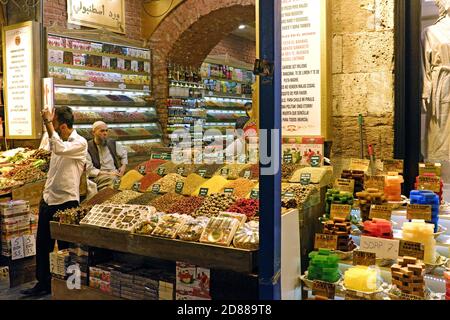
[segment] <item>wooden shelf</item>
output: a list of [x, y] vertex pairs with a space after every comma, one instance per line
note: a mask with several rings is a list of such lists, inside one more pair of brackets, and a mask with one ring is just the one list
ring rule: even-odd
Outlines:
[[151, 60], [149, 59], [135, 57], [122, 55], [106, 53], [102, 52], [89, 51], [76, 49], [64, 48], [60, 47], [48, 46], [49, 51], [50, 50], [56, 50], [75, 53], [92, 55], [105, 57], [116, 58], [120, 58], [126, 60], [131, 60], [147, 62], [151, 62]]
[[65, 68], [83, 70], [87, 70], [100, 72], [109, 73], [115, 73], [128, 75], [132, 75], [149, 76], [150, 78], [150, 74], [145, 72], [139, 72], [124, 70], [116, 70], [93, 67], [85, 66], [80, 66], [69, 64], [64, 64], [48, 63], [49, 68], [50, 67]]
[[143, 236], [111, 230], [84, 226], [60, 224], [56, 222], [51, 222], [50, 226], [52, 238], [73, 243], [78, 243], [94, 247], [144, 256], [171, 261], [181, 261], [212, 269], [228, 270], [243, 273], [251, 274], [256, 270], [257, 264], [257, 255], [258, 251], [250, 251], [227, 247], [223, 247], [194, 242], [188, 242], [177, 240], [167, 239], [148, 236]]
[[[142, 91], [150, 93], [150, 85], [132, 84], [125, 84], [126, 88], [122, 89], [121, 87], [124, 83], [114, 82], [95, 82], [87, 80], [86, 81], [82, 80], [77, 80], [61, 79], [55, 78], [55, 85], [58, 87], [69, 87], [83, 89], [101, 89], [110, 90], [133, 91]], [[90, 82], [94, 85], [91, 86], [85, 85]], [[148, 89], [144, 88], [147, 87]]]

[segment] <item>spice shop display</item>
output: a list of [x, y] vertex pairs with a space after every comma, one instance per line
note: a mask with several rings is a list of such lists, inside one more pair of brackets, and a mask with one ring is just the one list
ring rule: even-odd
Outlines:
[[197, 209], [201, 207], [201, 206], [205, 200], [205, 198], [201, 197], [185, 197], [171, 206], [167, 212], [168, 213], [191, 214], [193, 214]]
[[384, 195], [384, 191], [380, 191], [374, 188], [368, 188], [367, 190], [357, 193], [356, 195], [358, 199], [361, 214], [361, 218], [363, 222], [369, 219], [370, 213], [370, 209], [372, 205], [381, 205], [387, 201]]
[[118, 193], [109, 199], [104, 202], [104, 204], [125, 204], [134, 199], [142, 195], [143, 194], [130, 190], [125, 190], [123, 191]]
[[229, 246], [238, 228], [242, 225], [242, 221], [246, 222], [245, 221], [245, 215], [241, 215], [237, 216], [237, 214], [221, 213], [218, 217], [213, 217], [209, 220], [208, 224], [202, 234], [200, 240], [200, 242], [208, 243], [225, 246]]
[[161, 217], [160, 218], [157, 225], [151, 234], [154, 236], [166, 238], [175, 239], [177, 234], [180, 229], [186, 222], [189, 218], [185, 215], [173, 214], [169, 214]]
[[392, 280], [392, 284], [394, 285], [403, 293], [421, 297], [425, 297], [425, 289], [426, 289], [424, 277], [425, 273], [425, 264], [419, 262], [417, 258], [409, 257], [398, 258], [397, 264], [392, 265], [391, 270]]
[[386, 221], [388, 220], [373, 218], [375, 219], [364, 221], [363, 226], [364, 224], [364, 229], [363, 234], [366, 236], [378, 238], [393, 239], [393, 226], [391, 221]]
[[439, 196], [433, 192], [430, 191], [414, 190], [410, 194], [410, 204], [415, 205], [413, 204], [422, 205], [427, 205], [431, 206], [431, 216], [432, 216], [431, 220], [426, 222], [434, 224], [434, 232], [437, 233], [439, 228], [439, 217], [440, 203]]
[[323, 234], [338, 235], [337, 248], [338, 251], [347, 252], [353, 251], [356, 247], [355, 243], [350, 235], [351, 233], [351, 223], [345, 219], [341, 218], [333, 218], [335, 219], [325, 222], [324, 227]]
[[81, 207], [63, 210], [63, 211], [60, 210], [55, 213], [54, 217], [54, 221], [58, 221], [59, 223], [70, 224], [79, 225], [81, 220], [89, 213], [93, 206], [81, 206]]
[[205, 178], [210, 178], [220, 169], [225, 166], [222, 164], [207, 164], [200, 166], [196, 172], [196, 174], [197, 174]]
[[356, 266], [347, 270], [344, 275], [344, 285], [347, 290], [354, 290], [360, 292], [369, 293], [373, 293], [377, 291], [379, 287], [380, 283], [379, 279], [379, 271], [374, 268], [366, 266]]
[[[299, 167], [299, 165], [290, 163], [283, 163], [282, 166], [282, 180], [285, 181], [290, 181], [292, 176], [294, 173]], [[300, 181], [300, 180], [301, 179], [297, 180]]]
[[185, 198], [181, 195], [174, 193], [166, 193], [166, 194], [159, 197], [152, 201], [150, 204], [157, 209], [158, 212], [168, 212], [169, 209], [177, 202]]
[[247, 164], [228, 164], [216, 171], [215, 175], [219, 175], [229, 180], [234, 180], [239, 178], [239, 174], [244, 171], [250, 169], [251, 165]]
[[165, 176], [156, 182], [146, 190], [150, 193], [157, 184], [159, 187], [159, 193], [162, 193], [175, 192], [176, 187], [177, 183], [184, 183], [185, 179], [184, 177], [175, 173], [170, 173]]
[[256, 183], [250, 180], [243, 178], [238, 178], [240, 179], [230, 181], [224, 186], [222, 192], [226, 192], [228, 191], [238, 198], [244, 198], [254, 187]]
[[241, 227], [237, 230], [233, 240], [233, 246], [240, 249], [251, 250], [259, 250], [259, 222], [255, 221], [251, 221], [246, 223]]
[[403, 240], [420, 243], [424, 245], [425, 255], [424, 262], [428, 264], [434, 264], [436, 261], [436, 241], [434, 237], [434, 225], [426, 223], [424, 220], [414, 220], [411, 222], [404, 222], [402, 230], [402, 236]]
[[236, 202], [237, 199], [232, 195], [220, 194], [212, 194], [206, 198], [202, 205], [192, 216], [203, 216], [212, 217], [219, 214], [221, 212], [225, 211]]
[[180, 240], [187, 241], [195, 241], [193, 242], [199, 241], [202, 234], [209, 221], [209, 219], [204, 217], [199, 217], [197, 218], [188, 220], [179, 230], [177, 234], [177, 235]]
[[126, 190], [131, 190], [136, 182], [138, 182], [142, 180], [144, 176], [142, 175], [138, 172], [134, 170], [131, 170], [125, 174], [120, 180], [120, 183], [119, 190], [123, 191]]
[[182, 193], [184, 195], [189, 195], [194, 194], [195, 190], [197, 190], [199, 187], [201, 185], [207, 181], [207, 179], [203, 178], [197, 174], [194, 173], [187, 176], [184, 182]]
[[252, 220], [260, 218], [259, 217], [259, 202], [258, 200], [250, 199], [238, 199], [232, 206], [227, 209], [228, 212], [233, 212], [242, 214], [246, 215], [248, 221]]
[[206, 194], [201, 194], [204, 196], [209, 194], [220, 193], [228, 183], [229, 181], [224, 178], [221, 176], [215, 176], [205, 182], [196, 189], [192, 194], [192, 196], [196, 196], [200, 195], [201, 191], [205, 190]]
[[179, 164], [181, 165], [177, 165], [174, 170], [175, 172], [176, 173], [183, 176], [183, 177], [187, 177], [192, 174], [196, 172], [199, 169], [200, 165], [194, 164]]
[[140, 186], [139, 191], [142, 192], [146, 192], [147, 190], [151, 190], [152, 185], [156, 183], [161, 179], [162, 179], [162, 177], [156, 173], [152, 172], [148, 173], [138, 182], [140, 182]]
[[333, 283], [337, 282], [340, 278], [339, 267], [340, 258], [329, 250], [323, 249], [319, 249], [319, 251], [314, 251], [309, 254], [310, 263], [308, 269], [308, 279], [313, 281], [314, 280], [318, 280]]

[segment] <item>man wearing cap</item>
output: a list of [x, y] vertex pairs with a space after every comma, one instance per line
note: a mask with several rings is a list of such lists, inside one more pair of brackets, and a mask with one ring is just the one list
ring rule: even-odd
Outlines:
[[87, 172], [89, 177], [97, 186], [97, 191], [100, 191], [105, 188], [113, 186], [115, 179], [122, 177], [124, 174], [128, 163], [127, 152], [121, 145], [110, 139], [108, 139], [108, 128], [107, 124], [101, 121], [98, 121], [93, 124], [93, 132], [94, 138], [88, 142], [87, 167]]

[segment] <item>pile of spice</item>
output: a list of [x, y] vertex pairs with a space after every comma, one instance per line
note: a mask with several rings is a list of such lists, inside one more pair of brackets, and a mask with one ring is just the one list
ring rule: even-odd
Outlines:
[[238, 200], [237, 200], [235, 204], [234, 204], [226, 211], [231, 212], [232, 212], [244, 214], [247, 216], [247, 220], [254, 220], [259, 214], [259, 202], [258, 200], [250, 199], [240, 199]]
[[179, 174], [185, 177], [186, 177], [194, 173], [199, 169], [200, 165], [192, 164], [179, 164], [181, 165], [177, 165], [175, 169], [175, 173]]
[[231, 180], [234, 180], [239, 178], [239, 174], [243, 171], [247, 170], [252, 166], [248, 164], [228, 164], [216, 171], [215, 175], [219, 175]]
[[[239, 173], [239, 177], [242, 177], [254, 180], [258, 180], [259, 178], [259, 164], [254, 164], [247, 168], [246, 168]], [[249, 177], [247, 172], [251, 173]]]
[[139, 191], [141, 192], [145, 192], [156, 182], [161, 179], [161, 176], [156, 173], [152, 172], [149, 173], [148, 172], [140, 182], [141, 183]]
[[206, 165], [201, 165], [196, 172], [197, 174], [206, 178], [210, 178], [220, 169], [225, 165], [221, 164], [204, 164]]
[[93, 206], [99, 204], [101, 204], [108, 200], [120, 192], [111, 188], [105, 188], [97, 193], [97, 194], [86, 202], [86, 205], [89, 206]]
[[180, 182], [184, 183], [185, 179], [184, 177], [175, 173], [171, 173], [159, 180], [154, 184], [147, 190], [151, 192], [156, 184], [160, 186], [159, 191], [159, 193], [165, 193], [174, 192], [176, 187], [176, 183]]
[[214, 176], [198, 187], [192, 194], [192, 196], [196, 196], [199, 195], [201, 190], [204, 189], [208, 189], [207, 195], [208, 194], [220, 193], [228, 183], [229, 181], [221, 176]]
[[241, 198], [242, 198], [246, 197], [251, 190], [255, 187], [256, 183], [250, 180], [243, 178], [239, 178], [239, 179], [232, 181], [228, 182], [224, 187], [225, 188], [221, 191], [223, 192], [227, 190], [225, 189], [234, 189], [233, 193], [236, 197]]
[[298, 165], [294, 164], [289, 164], [283, 163], [282, 166], [282, 179], [285, 180], [289, 180], [297, 169], [298, 169]]
[[207, 181], [207, 180], [198, 175], [194, 173], [187, 176], [184, 182], [184, 184], [182, 192], [183, 195], [189, 195], [189, 196], [201, 185]]
[[213, 194], [207, 197], [200, 208], [194, 213], [194, 216], [203, 216], [212, 217], [217, 215], [221, 212], [225, 211], [229, 208], [236, 202], [236, 198], [232, 195], [218, 194]]
[[198, 197], [185, 197], [185, 198], [181, 200], [176, 203], [169, 209], [167, 213], [173, 213], [186, 214], [190, 215], [194, 213], [203, 203], [205, 199], [206, 198]]
[[158, 212], [162, 212], [166, 213], [176, 202], [181, 201], [184, 197], [178, 194], [174, 193], [166, 193], [166, 194], [157, 198], [150, 203], [150, 205], [156, 208]]
[[140, 181], [143, 177], [138, 171], [134, 170], [130, 170], [129, 172], [124, 175], [121, 179], [119, 190], [123, 191], [124, 190], [131, 190], [133, 186], [135, 183]]

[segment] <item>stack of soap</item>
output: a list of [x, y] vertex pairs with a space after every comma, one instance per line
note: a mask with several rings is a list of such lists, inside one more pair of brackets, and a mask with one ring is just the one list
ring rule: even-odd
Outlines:
[[439, 217], [440, 203], [439, 196], [433, 192], [429, 191], [419, 190], [413, 190], [410, 194], [410, 204], [428, 205], [432, 205], [432, 217], [431, 221], [426, 221], [433, 224], [434, 224], [434, 232], [438, 232], [439, 224]]
[[403, 240], [420, 243], [424, 245], [425, 255], [424, 262], [434, 264], [436, 261], [436, 241], [434, 237], [434, 227], [432, 224], [428, 224], [423, 220], [414, 220], [411, 222], [405, 222], [402, 229], [403, 231]]
[[326, 209], [325, 207], [326, 216], [328, 217], [330, 216], [331, 206], [332, 204], [336, 204], [353, 205], [354, 198], [352, 194], [348, 192], [344, 192], [334, 189], [329, 189], [326, 194]]
[[354, 290], [361, 292], [372, 293], [376, 291], [378, 287], [378, 274], [377, 270], [366, 266], [356, 266], [349, 269], [345, 272], [344, 279], [344, 284], [346, 289]]
[[373, 221], [368, 220], [364, 222], [364, 235], [371, 237], [381, 238], [392, 239], [393, 237], [393, 229], [392, 224], [391, 222], [384, 219], [376, 219], [376, 218], [372, 220]]
[[334, 219], [326, 222], [324, 226], [324, 234], [338, 235], [338, 243], [337, 250], [341, 251], [346, 252], [352, 251], [356, 246], [353, 241], [350, 235], [351, 233], [351, 223], [342, 218], [334, 218]]
[[401, 186], [404, 181], [403, 177], [397, 173], [393, 173], [389, 173], [385, 178], [385, 182], [384, 191], [385, 196], [388, 201], [401, 201], [401, 194], [402, 190]]
[[385, 195], [384, 197], [384, 192], [374, 188], [368, 188], [367, 190], [360, 192], [359, 191], [356, 195], [359, 200], [359, 204], [361, 215], [362, 220], [364, 221], [369, 220], [370, 210], [371, 206], [374, 205], [381, 205], [386, 202]]
[[445, 272], [444, 275], [446, 282], [446, 300], [450, 300], [450, 272]]
[[404, 293], [413, 295], [421, 297], [425, 297], [425, 283], [424, 279], [425, 271], [425, 264], [418, 261], [418, 259], [411, 257], [405, 257], [398, 259], [398, 263], [391, 267], [392, 280], [392, 284], [397, 286], [396, 287]]
[[355, 193], [360, 192], [364, 190], [364, 181], [365, 175], [364, 171], [352, 170], [344, 170], [341, 175], [341, 178], [346, 179], [352, 179], [355, 181], [355, 185], [354, 189]]
[[309, 255], [310, 260], [310, 264], [308, 270], [308, 280], [318, 280], [333, 283], [339, 280], [340, 276], [338, 262], [339, 264], [339, 258], [336, 254], [332, 254], [330, 250], [321, 249], [317, 252], [311, 252]]

